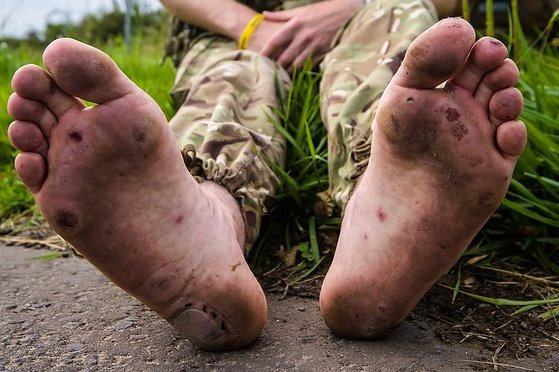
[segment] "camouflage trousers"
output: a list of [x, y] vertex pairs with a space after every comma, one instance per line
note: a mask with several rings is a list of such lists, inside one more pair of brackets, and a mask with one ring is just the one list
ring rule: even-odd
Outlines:
[[[261, 219], [280, 184], [279, 178], [269, 165], [269, 160], [283, 168], [286, 149], [286, 141], [270, 121], [280, 101], [277, 96], [277, 81], [286, 91], [291, 83], [288, 74], [273, 61], [250, 50], [237, 50], [236, 42], [215, 36], [203, 38], [194, 44], [180, 64], [172, 91], [173, 98], [181, 106], [170, 123], [191, 173], [199, 180], [210, 180], [226, 187], [240, 203], [246, 226], [246, 252], [258, 237]], [[322, 80], [320, 86], [322, 118], [328, 133], [329, 195], [343, 210], [358, 178], [367, 166], [371, 142], [371, 127], [380, 96], [398, 68], [411, 41], [436, 22], [436, 13], [429, 0], [375, 0], [358, 11], [339, 33], [331, 50], [321, 63]]]

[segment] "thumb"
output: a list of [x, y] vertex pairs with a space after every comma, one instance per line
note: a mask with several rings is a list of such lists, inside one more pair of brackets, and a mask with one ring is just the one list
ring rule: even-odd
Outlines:
[[267, 20], [277, 22], [284, 22], [290, 20], [293, 16], [293, 11], [291, 10], [285, 10], [283, 11], [277, 11], [273, 12], [265, 11], [263, 13], [264, 19]]

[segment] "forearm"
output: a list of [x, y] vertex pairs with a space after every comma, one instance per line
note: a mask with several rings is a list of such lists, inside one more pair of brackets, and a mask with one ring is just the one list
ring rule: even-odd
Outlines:
[[234, 40], [238, 40], [244, 28], [248, 22], [256, 13], [254, 10], [234, 0], [160, 0], [163, 5], [176, 16], [192, 24], [228, 37]]

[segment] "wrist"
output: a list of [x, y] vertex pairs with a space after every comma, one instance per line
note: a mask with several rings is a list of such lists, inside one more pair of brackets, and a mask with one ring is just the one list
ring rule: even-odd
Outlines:
[[252, 17], [248, 22], [243, 30], [241, 35], [238, 40], [238, 49], [247, 49], [251, 38], [253, 34], [256, 30], [264, 17], [261, 13], [258, 13]]
[[257, 13], [257, 12], [249, 8], [242, 12], [237, 15], [237, 17], [231, 17], [229, 22], [224, 26], [227, 30], [223, 34], [236, 41], [238, 41], [240, 38], [247, 25], [250, 21]]

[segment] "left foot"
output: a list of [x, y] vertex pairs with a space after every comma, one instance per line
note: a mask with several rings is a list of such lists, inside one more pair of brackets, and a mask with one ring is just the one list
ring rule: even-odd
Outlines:
[[[10, 141], [21, 152], [14, 161], [17, 174], [33, 195], [45, 218], [53, 228], [111, 280], [174, 325], [181, 334], [201, 348], [213, 350], [237, 349], [256, 340], [265, 324], [267, 311], [265, 295], [244, 259], [244, 222], [238, 202], [225, 188], [209, 181], [198, 184], [187, 170], [170, 128], [157, 104], [126, 77], [109, 56], [94, 48], [71, 39], [57, 39], [45, 50], [43, 59], [50, 74], [35, 65], [22, 66], [14, 75], [12, 85], [15, 91], [8, 102], [8, 110], [15, 120], [8, 129]], [[97, 103], [87, 109], [78, 98]]]
[[[518, 78], [518, 71], [512, 61], [506, 59], [507, 51], [503, 44], [493, 38], [484, 38], [475, 43], [475, 32], [468, 23], [460, 19], [445, 19], [428, 30], [412, 43], [401, 67], [383, 94], [373, 127], [370, 163], [347, 207], [334, 260], [322, 287], [320, 302], [323, 318], [334, 333], [340, 336], [367, 339], [382, 336], [402, 322], [424, 294], [457, 260], [503, 199], [511, 179], [514, 166], [526, 143], [526, 128], [517, 118], [522, 108], [522, 95], [512, 86]], [[450, 78], [443, 89], [434, 88]]]

